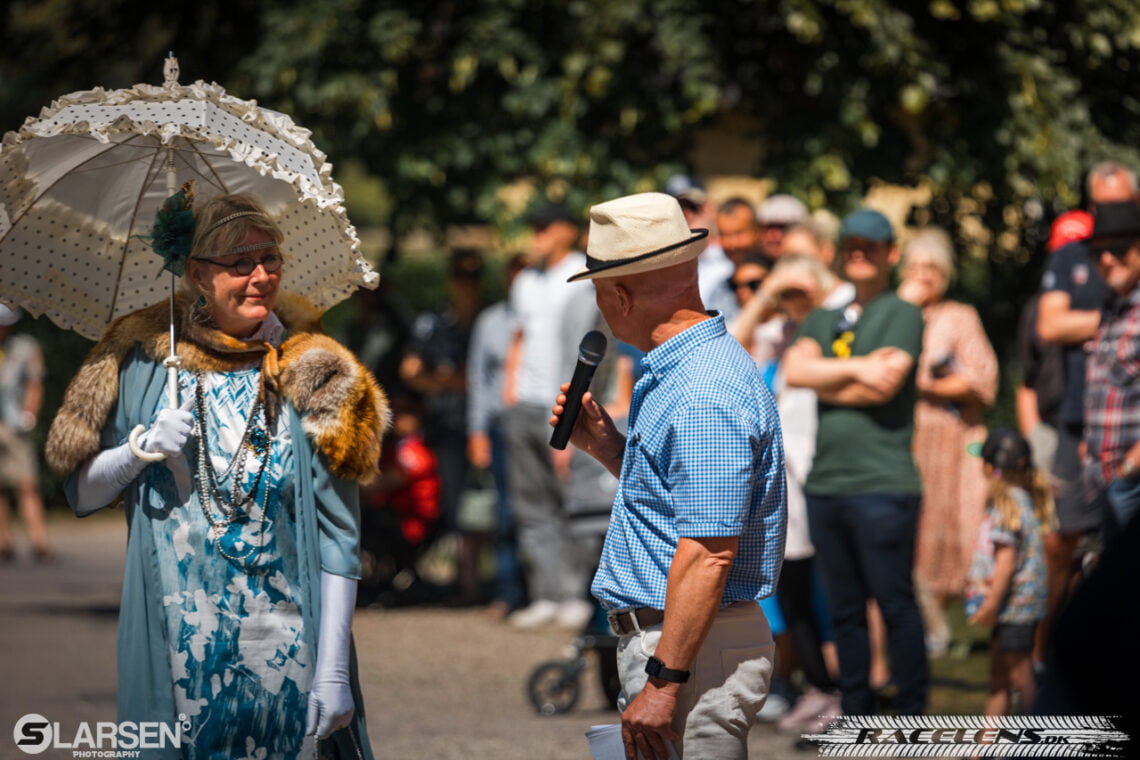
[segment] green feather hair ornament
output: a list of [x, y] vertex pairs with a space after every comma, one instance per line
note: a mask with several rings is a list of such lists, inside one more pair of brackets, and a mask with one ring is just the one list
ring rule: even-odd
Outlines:
[[195, 219], [192, 208], [194, 197], [193, 186], [195, 181], [191, 180], [184, 184], [178, 192], [166, 199], [156, 215], [151, 235], [147, 238], [154, 249], [166, 262], [163, 268], [178, 276], [183, 276], [190, 253], [195, 227]]

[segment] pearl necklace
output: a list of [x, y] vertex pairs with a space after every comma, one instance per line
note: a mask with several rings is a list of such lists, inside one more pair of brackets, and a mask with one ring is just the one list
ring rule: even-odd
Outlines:
[[[260, 396], [256, 397], [248, 415], [245, 430], [233, 456], [220, 478], [215, 472], [208, 448], [208, 427], [205, 397], [205, 374], [195, 371], [195, 437], [197, 444], [196, 486], [201, 509], [210, 527], [209, 534], [224, 558], [242, 564], [257, 558], [264, 546], [269, 488], [266, 482], [260, 501], [261, 511], [258, 532], [258, 540], [245, 555], [233, 556], [226, 551], [221, 540], [228, 532], [231, 525], [248, 520], [250, 513], [244, 508], [256, 502], [271, 455], [272, 441], [264, 426], [264, 407]], [[243, 492], [242, 485], [246, 472], [246, 451], [252, 452], [261, 461], [251, 489], [247, 492]], [[226, 478], [231, 478], [228, 496], [217, 484]], [[213, 504], [221, 513], [220, 519], [213, 514]]]

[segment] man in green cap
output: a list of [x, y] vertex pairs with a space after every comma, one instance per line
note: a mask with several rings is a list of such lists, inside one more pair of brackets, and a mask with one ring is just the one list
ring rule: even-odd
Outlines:
[[881, 213], [863, 208], [844, 218], [839, 235], [844, 273], [856, 289], [855, 301], [841, 309], [812, 311], [783, 359], [788, 385], [815, 389], [819, 402], [816, 455], [804, 488], [807, 499], [810, 529], [833, 619], [844, 715], [872, 714], [874, 697], [870, 682], [870, 652], [865, 601], [876, 599], [887, 627], [892, 679], [898, 691], [893, 706], [898, 714], [921, 714], [925, 708], [928, 677], [923, 627], [911, 579], [921, 488], [911, 449], [916, 392], [914, 370], [922, 345], [923, 318], [918, 307], [900, 300], [890, 289], [890, 274], [899, 257], [892, 225]]

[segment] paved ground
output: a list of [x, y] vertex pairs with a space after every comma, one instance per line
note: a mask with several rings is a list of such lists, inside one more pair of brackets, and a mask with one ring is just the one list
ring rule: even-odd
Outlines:
[[[559, 631], [519, 632], [487, 620], [482, 611], [418, 608], [396, 611], [373, 609], [359, 611], [355, 621], [370, 734], [378, 760], [458, 759], [551, 760], [590, 758], [583, 732], [591, 725], [617, 722], [617, 713], [606, 708], [593, 662], [583, 674], [580, 703], [568, 713], [548, 718], [537, 714], [525, 696], [524, 685], [536, 663], [561, 658], [571, 636]], [[11, 565], [0, 565], [0, 760], [25, 757], [14, 745], [12, 729], [21, 716], [34, 711], [59, 724], [62, 732], [74, 731], [80, 722], [114, 721], [115, 636], [125, 536], [121, 512], [80, 520], [57, 516], [52, 523], [52, 537], [60, 559], [49, 566], [34, 565], [25, 555]], [[793, 740], [763, 727], [753, 730], [752, 756], [775, 760], [816, 756], [794, 751]], [[71, 757], [70, 751], [60, 750], [54, 756]], [[53, 758], [52, 750], [36, 757]]]

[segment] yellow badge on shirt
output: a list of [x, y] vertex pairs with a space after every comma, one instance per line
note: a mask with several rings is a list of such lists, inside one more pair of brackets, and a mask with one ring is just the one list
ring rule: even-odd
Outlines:
[[848, 330], [839, 334], [832, 343], [832, 351], [837, 358], [849, 358], [852, 353], [852, 347], [854, 336], [853, 331]]

